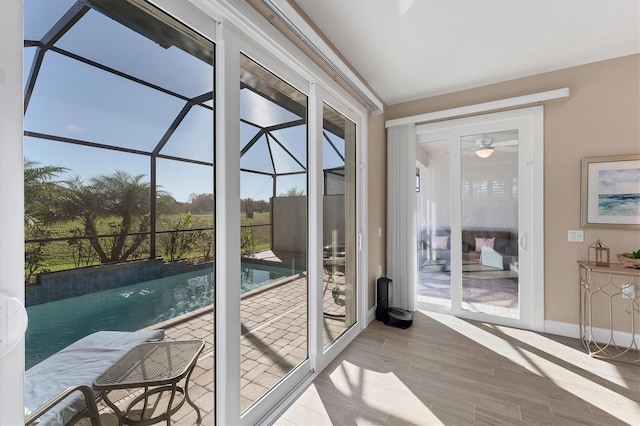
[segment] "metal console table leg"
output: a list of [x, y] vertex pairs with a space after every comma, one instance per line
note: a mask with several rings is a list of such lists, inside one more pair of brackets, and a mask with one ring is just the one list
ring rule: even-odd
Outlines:
[[[579, 322], [581, 343], [591, 357], [614, 360], [639, 365], [640, 361], [640, 349], [637, 335], [640, 316], [640, 270], [624, 267], [618, 264], [613, 264], [608, 267], [597, 267], [592, 263], [579, 261], [580, 289]], [[621, 337], [616, 338], [617, 327], [626, 325], [629, 330], [621, 330], [630, 333], [630, 342], [620, 343]]]

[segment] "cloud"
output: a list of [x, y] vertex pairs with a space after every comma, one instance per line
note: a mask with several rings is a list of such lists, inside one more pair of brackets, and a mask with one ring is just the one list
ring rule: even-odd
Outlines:
[[640, 193], [640, 168], [635, 169], [602, 170], [599, 171], [599, 194], [623, 194]]

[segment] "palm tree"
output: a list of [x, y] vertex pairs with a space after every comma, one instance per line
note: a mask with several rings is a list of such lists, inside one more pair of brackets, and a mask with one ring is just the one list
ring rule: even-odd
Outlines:
[[50, 241], [51, 232], [43, 227], [51, 215], [51, 207], [61, 194], [60, 186], [54, 179], [61, 173], [68, 169], [57, 166], [39, 166], [39, 163], [24, 158], [23, 174], [24, 178], [24, 230], [25, 238], [33, 241], [25, 244], [24, 252], [25, 258], [25, 278], [28, 282], [34, 274], [42, 265], [45, 259], [45, 248]]
[[[64, 181], [65, 191], [56, 213], [56, 221], [80, 220], [84, 228], [84, 235], [88, 236], [91, 245], [102, 263], [125, 261], [132, 257], [148, 236], [149, 226], [150, 192], [150, 183], [144, 180], [145, 175], [131, 175], [124, 171], [116, 170], [112, 175], [101, 175], [90, 179], [88, 184], [78, 177]], [[111, 233], [109, 237], [98, 237], [99, 220], [110, 219], [115, 217], [116, 221], [110, 222]], [[136, 233], [129, 239], [131, 233]]]
[[59, 184], [54, 179], [60, 174], [68, 170], [67, 168], [56, 166], [39, 166], [39, 164], [24, 157], [24, 214], [25, 226], [39, 228], [47, 219], [51, 213], [51, 207], [55, 202], [61, 193]]

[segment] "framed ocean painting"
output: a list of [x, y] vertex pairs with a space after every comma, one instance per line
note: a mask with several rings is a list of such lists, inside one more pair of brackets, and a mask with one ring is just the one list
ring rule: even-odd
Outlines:
[[640, 154], [633, 154], [629, 155], [582, 158], [581, 201], [581, 227], [633, 229], [640, 229]]

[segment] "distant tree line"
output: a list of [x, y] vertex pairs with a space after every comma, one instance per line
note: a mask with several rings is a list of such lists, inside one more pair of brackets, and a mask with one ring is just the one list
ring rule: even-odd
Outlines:
[[254, 200], [250, 198], [241, 199], [241, 213], [249, 213], [249, 214], [253, 213], [270, 212], [270, 205], [269, 201], [261, 200]]

